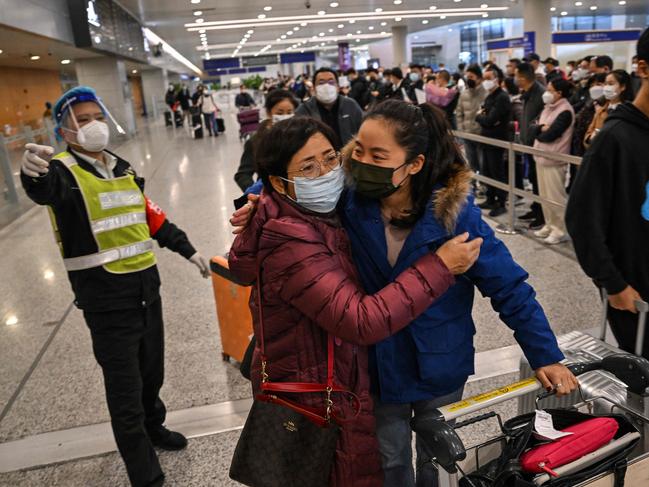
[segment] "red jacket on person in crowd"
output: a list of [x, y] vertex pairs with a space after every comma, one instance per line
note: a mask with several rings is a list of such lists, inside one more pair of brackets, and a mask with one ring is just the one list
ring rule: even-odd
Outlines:
[[[247, 283], [254, 283], [261, 263], [262, 297], [266, 352], [270, 382], [326, 382], [327, 332], [335, 335], [335, 382], [359, 396], [361, 404], [360, 414], [354, 420], [355, 408], [347, 395], [333, 394], [334, 410], [337, 416], [349, 420], [342, 423], [330, 485], [336, 487], [374, 487], [382, 483], [381, 459], [375, 433], [375, 423], [369, 383], [367, 345], [380, 341], [404, 328], [454, 283], [454, 278], [440, 259], [433, 253], [426, 254], [391, 283], [374, 295], [366, 295], [361, 286], [351, 255], [349, 240], [335, 213], [328, 218], [308, 213], [277, 193], [262, 195], [255, 215], [245, 231], [235, 240], [229, 256], [230, 270], [237, 279]], [[251, 306], [257, 343], [252, 365], [253, 391], [260, 392], [260, 331], [255, 287], [252, 289]], [[288, 398], [305, 405], [323, 408], [324, 394], [291, 394]]]

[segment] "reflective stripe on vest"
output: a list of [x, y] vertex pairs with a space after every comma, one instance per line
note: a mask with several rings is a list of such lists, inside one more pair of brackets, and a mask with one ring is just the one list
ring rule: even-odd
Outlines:
[[138, 212], [136, 213], [130, 213], [106, 218], [94, 221], [91, 224], [92, 230], [94, 234], [125, 227], [140, 223], [147, 224], [146, 213], [144, 212]]
[[153, 242], [150, 238], [149, 240], [118, 248], [111, 249], [94, 254], [72, 258], [64, 259], [64, 264], [67, 271], [76, 271], [88, 269], [101, 266], [122, 260], [142, 255], [146, 253], [150, 253], [153, 248]]
[[108, 209], [137, 205], [142, 203], [143, 199], [142, 192], [138, 189], [136, 190], [118, 191], [102, 193], [98, 195], [101, 208], [105, 210]]
[[78, 271], [103, 266], [105, 270], [114, 273], [127, 273], [140, 271], [152, 266], [157, 262], [152, 251], [153, 246], [146, 217], [145, 199], [132, 174], [110, 179], [102, 179], [80, 167], [74, 157], [66, 151], [52, 158], [61, 162], [70, 171], [78, 185], [90, 224], [90, 228], [98, 249], [98, 253], [64, 259], [65, 266], [68, 271]]

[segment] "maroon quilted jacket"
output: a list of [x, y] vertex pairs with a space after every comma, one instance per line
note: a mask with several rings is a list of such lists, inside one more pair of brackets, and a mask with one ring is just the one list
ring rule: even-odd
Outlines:
[[[232, 273], [241, 280], [250, 284], [256, 280], [258, 265], [262, 265], [262, 300], [268, 373], [272, 382], [326, 382], [327, 332], [335, 334], [335, 379], [338, 384], [354, 392], [361, 400], [361, 412], [355, 420], [342, 423], [330, 485], [337, 487], [376, 487], [382, 485], [382, 473], [369, 387], [368, 360], [366, 346], [380, 341], [402, 329], [427, 308], [455, 282], [453, 277], [440, 259], [432, 253], [423, 257], [395, 281], [374, 295], [366, 295], [361, 286], [351, 257], [348, 239], [336, 216], [325, 218], [306, 213], [277, 193], [262, 196], [255, 216], [245, 232], [237, 237], [230, 252], [229, 263]], [[349, 398], [334, 395], [336, 414], [345, 418], [352, 418], [355, 411]], [[309, 406], [323, 407], [323, 394], [291, 394], [288, 398]], [[254, 393], [260, 392], [260, 353], [257, 347], [253, 360], [252, 372]], [[255, 290], [251, 298], [255, 336], [260, 336]]]

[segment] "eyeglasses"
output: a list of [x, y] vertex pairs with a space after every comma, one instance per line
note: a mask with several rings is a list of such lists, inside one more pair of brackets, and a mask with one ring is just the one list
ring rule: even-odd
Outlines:
[[303, 162], [299, 170], [290, 171], [286, 174], [295, 174], [299, 177], [304, 177], [310, 179], [314, 179], [320, 177], [323, 173], [323, 167], [331, 170], [336, 169], [341, 165], [341, 154], [338, 152], [330, 152], [321, 162], [315, 159]]

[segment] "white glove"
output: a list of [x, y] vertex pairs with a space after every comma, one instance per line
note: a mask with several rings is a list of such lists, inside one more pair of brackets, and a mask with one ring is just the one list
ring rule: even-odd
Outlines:
[[210, 270], [209, 265], [206, 259], [198, 252], [197, 252], [188, 260], [198, 267], [200, 273], [203, 278], [208, 278], [210, 275]]
[[29, 143], [25, 145], [25, 151], [23, 155], [21, 169], [24, 174], [31, 177], [38, 177], [47, 174], [49, 170], [49, 163], [54, 153], [54, 147]]

